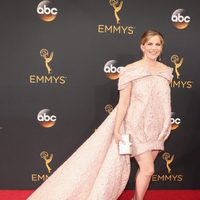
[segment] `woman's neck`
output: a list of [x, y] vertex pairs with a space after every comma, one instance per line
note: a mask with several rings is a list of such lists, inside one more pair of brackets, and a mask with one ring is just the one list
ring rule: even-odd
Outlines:
[[142, 57], [142, 61], [146, 64], [148, 64], [148, 66], [155, 66], [157, 63], [157, 61], [153, 59], [143, 58]]

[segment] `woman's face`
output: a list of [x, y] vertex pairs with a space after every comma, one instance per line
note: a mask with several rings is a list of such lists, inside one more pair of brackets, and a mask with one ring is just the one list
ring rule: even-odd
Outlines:
[[141, 49], [143, 53], [144, 58], [152, 60], [156, 60], [161, 53], [162, 51], [163, 45], [161, 43], [160, 37], [156, 35], [157, 36], [153, 36], [148, 39], [144, 45], [142, 43], [141, 48]]

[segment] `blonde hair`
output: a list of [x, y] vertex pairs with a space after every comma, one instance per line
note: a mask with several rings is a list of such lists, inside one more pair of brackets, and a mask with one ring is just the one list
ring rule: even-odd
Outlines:
[[144, 32], [140, 39], [140, 44], [144, 45], [149, 39], [150, 38], [154, 36], [158, 36], [160, 39], [162, 47], [164, 44], [164, 39], [163, 35], [159, 32], [155, 30], [149, 30], [145, 32]]

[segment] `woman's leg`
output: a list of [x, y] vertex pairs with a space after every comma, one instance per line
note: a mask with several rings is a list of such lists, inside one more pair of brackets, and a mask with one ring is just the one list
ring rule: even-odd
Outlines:
[[136, 174], [136, 180], [135, 191], [134, 200], [143, 200], [145, 194], [147, 190], [152, 176], [154, 172], [154, 160], [155, 160], [157, 156], [159, 151], [149, 151], [135, 157], [136, 160], [139, 166], [139, 168]]
[[152, 153], [152, 155], [155, 162], [155, 158], [156, 160], [158, 153], [161, 151], [156, 150], [153, 150]]

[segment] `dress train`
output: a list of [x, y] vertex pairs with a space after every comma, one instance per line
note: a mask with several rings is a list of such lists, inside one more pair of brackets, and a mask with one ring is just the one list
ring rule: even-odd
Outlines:
[[116, 200], [123, 191], [128, 181], [130, 173], [130, 156], [119, 155], [118, 149], [118, 145], [115, 143], [113, 135], [114, 125], [117, 107], [112, 112], [92, 135], [73, 153], [71, 157], [67, 160], [27, 199], [30, 200]]

